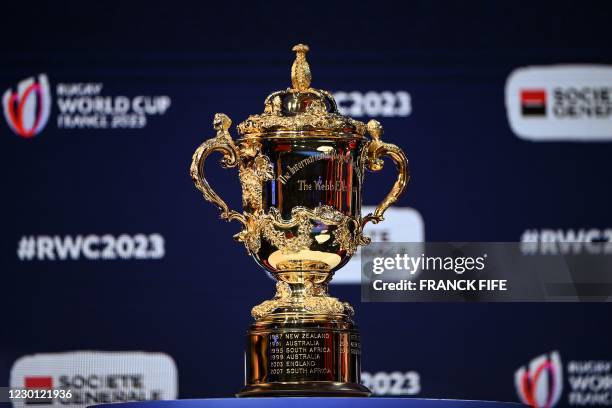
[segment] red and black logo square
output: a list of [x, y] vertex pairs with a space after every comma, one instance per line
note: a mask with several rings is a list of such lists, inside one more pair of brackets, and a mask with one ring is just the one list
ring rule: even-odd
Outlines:
[[543, 89], [525, 89], [520, 91], [521, 112], [523, 116], [546, 116], [546, 91]]
[[[24, 385], [25, 389], [42, 390], [49, 390], [53, 389], [53, 380], [51, 376], [32, 376], [24, 378]], [[52, 400], [48, 398], [28, 398], [24, 401], [26, 405], [47, 405], [52, 404]]]

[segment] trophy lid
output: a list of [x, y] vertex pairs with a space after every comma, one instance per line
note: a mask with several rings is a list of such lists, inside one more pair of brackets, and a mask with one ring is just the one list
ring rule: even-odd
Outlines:
[[275, 92], [266, 97], [264, 113], [251, 115], [243, 122], [237, 126], [238, 132], [245, 137], [257, 137], [261, 135], [288, 131], [293, 132], [299, 132], [320, 133], [320, 137], [337, 136], [363, 136], [366, 130], [366, 125], [362, 122], [340, 114], [333, 96], [330, 92], [310, 87], [312, 77], [309, 65], [306, 59], [306, 54], [309, 50], [308, 45], [298, 44], [291, 49], [297, 54], [291, 70], [292, 87], [285, 90]]

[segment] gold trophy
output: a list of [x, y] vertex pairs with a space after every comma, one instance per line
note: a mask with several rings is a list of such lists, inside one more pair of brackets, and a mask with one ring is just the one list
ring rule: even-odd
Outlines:
[[[207, 200], [220, 208], [222, 219], [239, 221], [244, 229], [233, 237], [244, 244], [249, 254], [277, 280], [275, 297], [254, 307], [251, 312], [255, 321], [247, 332], [245, 387], [236, 395], [240, 397], [269, 396], [369, 396], [371, 391], [360, 383], [360, 338], [352, 318], [354, 309], [348, 304], [328, 295], [328, 283], [336, 270], [346, 264], [358, 247], [370, 243], [363, 233], [365, 223], [382, 221], [384, 212], [403, 192], [409, 179], [407, 158], [399, 147], [381, 141], [383, 129], [379, 122], [371, 120], [366, 124], [340, 114], [331, 92], [310, 87], [311, 73], [305, 55], [309, 47], [301, 44], [293, 47], [296, 57], [291, 70], [292, 87], [268, 95], [263, 114], [252, 115], [236, 127], [241, 137], [234, 142], [229, 132], [231, 121], [225, 114], [216, 113], [213, 124], [216, 136], [204, 142], [194, 153], [189, 175]], [[205, 178], [204, 161], [213, 151], [223, 154], [221, 163], [224, 168], [238, 167], [242, 193], [243, 212], [233, 211], [213, 190]], [[361, 217], [362, 186], [365, 170], [378, 171], [382, 169], [385, 154], [392, 159], [400, 173], [391, 191], [371, 214]]]

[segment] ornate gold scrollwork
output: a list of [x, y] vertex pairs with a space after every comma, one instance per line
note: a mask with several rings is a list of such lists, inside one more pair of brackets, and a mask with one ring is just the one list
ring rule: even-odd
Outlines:
[[223, 113], [217, 113], [214, 118], [213, 127], [217, 132], [216, 136], [202, 143], [196, 150], [193, 156], [190, 171], [190, 175], [196, 186], [202, 193], [205, 199], [218, 207], [221, 212], [220, 217], [229, 221], [234, 220], [240, 221], [247, 228], [247, 221], [244, 215], [234, 210], [230, 210], [228, 206], [214, 191], [205, 178], [204, 163], [207, 157], [213, 152], [219, 152], [223, 154], [221, 161], [221, 165], [225, 168], [231, 168], [238, 165], [240, 156], [238, 150], [231, 137], [228, 130], [231, 125], [231, 119]]
[[[261, 224], [260, 215], [262, 211], [262, 190], [264, 182], [274, 179], [273, 166], [268, 157], [261, 153], [261, 146], [259, 142], [253, 140], [241, 142], [237, 147], [228, 131], [232, 120], [224, 114], [218, 113], [214, 116], [213, 127], [217, 132], [216, 136], [202, 143], [194, 153], [190, 169], [190, 175], [196, 186], [202, 193], [205, 199], [218, 207], [221, 212], [220, 217], [229, 221], [234, 220], [240, 221], [244, 228], [234, 237], [239, 241], [245, 242], [247, 248], [258, 248], [259, 240], [251, 232], [258, 229], [257, 225]], [[242, 197], [245, 213], [240, 213], [230, 209], [223, 199], [214, 191], [206, 179], [204, 165], [207, 158], [212, 152], [219, 152], [223, 154], [221, 165], [225, 168], [239, 167], [239, 177], [243, 192]]]
[[251, 314], [254, 319], [259, 320], [269, 315], [276, 309], [283, 307], [299, 307], [308, 313], [326, 315], [339, 315], [354, 316], [354, 310], [351, 305], [327, 294], [327, 288], [325, 283], [314, 283], [310, 281], [305, 281], [299, 291], [292, 292], [291, 287], [288, 283], [279, 280], [276, 284], [276, 294], [271, 300], [267, 300], [252, 308]]
[[264, 183], [274, 179], [274, 168], [269, 158], [265, 155], [261, 153], [261, 144], [254, 140], [250, 140], [241, 142], [238, 148], [242, 159], [239, 173], [239, 177], [243, 193], [243, 205], [244, 209], [253, 213], [260, 213], [262, 210], [262, 191]]
[[277, 281], [276, 286], [276, 293], [274, 297], [270, 300], [266, 300], [258, 305], [254, 306], [251, 310], [251, 314], [253, 318], [257, 320], [262, 318], [266, 316], [283, 304], [288, 303], [291, 296], [291, 290], [289, 286], [286, 282], [281, 281]]
[[303, 303], [305, 308], [308, 312], [318, 314], [335, 315], [344, 314], [348, 316], [354, 316], [354, 309], [346, 302], [342, 302], [336, 298], [328, 295], [326, 283], [315, 283], [308, 281], [305, 284]]
[[[301, 250], [308, 249], [312, 243], [312, 239], [310, 236], [312, 226], [308, 212], [304, 207], [293, 207], [291, 213], [291, 218], [288, 220], [284, 220], [281, 214], [275, 207], [271, 207], [268, 214], [261, 216], [261, 235], [284, 253], [295, 253]], [[287, 237], [286, 231], [297, 227], [297, 234], [292, 237]]]
[[[333, 233], [336, 242], [341, 249], [352, 255], [359, 244], [359, 237], [355, 234], [359, 231], [358, 221], [341, 213], [330, 206], [322, 205], [314, 209], [298, 206], [292, 208], [290, 220], [283, 219], [281, 214], [275, 207], [271, 207], [268, 213], [257, 216], [257, 220], [250, 224], [250, 228], [246, 235], [250, 236], [244, 240], [248, 249], [253, 253], [257, 253], [261, 245], [260, 236], [265, 239], [284, 253], [294, 253], [310, 248], [314, 241], [311, 235], [313, 222], [319, 222], [336, 227]], [[290, 229], [293, 234], [286, 234]]]
[[[398, 170], [398, 176], [391, 190], [376, 208], [374, 212], [363, 217], [360, 224], [362, 229], [365, 224], [370, 221], [375, 224], [384, 220], [384, 213], [388, 207], [397, 201], [405, 189], [410, 177], [408, 165], [408, 161], [403, 151], [397, 146], [393, 144], [383, 142], [381, 139], [383, 132], [383, 126], [376, 120], [370, 120], [367, 125], [367, 129], [372, 138], [364, 147], [361, 153], [361, 162], [364, 167], [373, 172], [380, 171], [383, 167], [384, 163], [381, 157], [388, 156], [392, 159]], [[369, 239], [365, 239], [364, 243], [368, 243]]]

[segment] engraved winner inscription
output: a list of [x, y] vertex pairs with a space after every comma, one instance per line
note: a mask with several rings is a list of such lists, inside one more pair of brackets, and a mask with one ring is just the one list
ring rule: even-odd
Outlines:
[[269, 335], [269, 346], [270, 376], [279, 380], [294, 376], [316, 379], [320, 376], [324, 376], [331, 373], [331, 369], [325, 366], [326, 357], [333, 351], [327, 344], [332, 339], [333, 333], [309, 332], [297, 332], [295, 333], [274, 333]]

